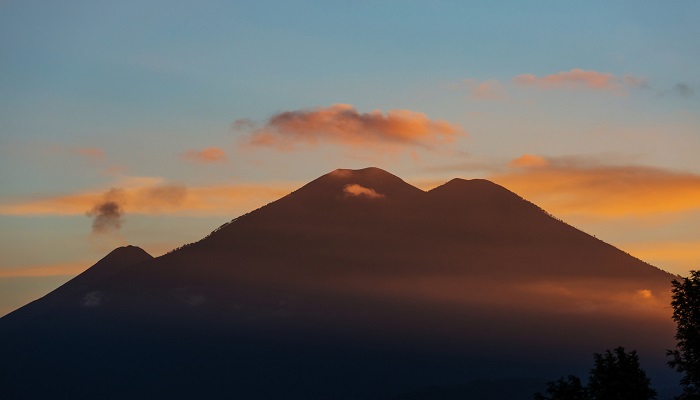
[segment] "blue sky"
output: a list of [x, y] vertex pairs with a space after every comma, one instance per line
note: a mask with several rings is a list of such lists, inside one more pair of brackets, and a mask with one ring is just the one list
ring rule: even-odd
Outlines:
[[[338, 167], [380, 166], [425, 189], [456, 176], [494, 179], [582, 229], [672, 272], [684, 273], [699, 264], [700, 204], [700, 79], [700, 3], [689, 1], [666, 3], [624, 1], [579, 3], [547, 1], [531, 2], [363, 1], [321, 2], [29, 1], [0, 1], [0, 255], [0, 279], [22, 279], [22, 287], [36, 287], [31, 296], [91, 265], [115, 245], [132, 242], [155, 255], [199, 238], [226, 221]], [[415, 114], [395, 114], [396, 121], [424, 114], [427, 122], [444, 121], [458, 133], [439, 145], [429, 136], [398, 144], [379, 130], [374, 142], [353, 131], [336, 136], [324, 131], [288, 131], [270, 121], [281, 112], [292, 112], [308, 121], [329, 112], [334, 123], [345, 114], [333, 112], [333, 104], [351, 104], [359, 119], [372, 128], [372, 110], [387, 116], [394, 109]], [[88, 211], [111, 187], [125, 190], [123, 226], [103, 234], [92, 233]], [[187, 190], [175, 203], [158, 204], [152, 188]], [[276, 146], [249, 146], [250, 138], [264, 131], [278, 141]], [[18, 295], [0, 305], [0, 314], [32, 299]], [[200, 152], [208, 148], [221, 152], [216, 160]], [[248, 129], [234, 129], [234, 121], [249, 120]]]

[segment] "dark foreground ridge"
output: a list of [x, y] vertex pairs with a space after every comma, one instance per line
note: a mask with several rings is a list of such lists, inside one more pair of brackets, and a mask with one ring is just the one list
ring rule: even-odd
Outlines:
[[548, 381], [565, 373], [580, 373], [588, 367], [591, 354], [620, 345], [637, 349], [657, 387], [671, 380], [665, 365], [665, 349], [673, 347], [673, 327], [668, 306], [672, 276], [556, 219], [507, 189], [488, 181], [455, 179], [426, 193], [379, 168], [332, 171], [277, 201], [227, 223], [205, 238], [155, 259], [136, 246], [120, 247], [80, 275], [48, 295], [0, 319], [0, 385], [15, 398], [103, 398], [200, 397], [332, 399], [428, 398], [449, 392], [482, 397], [488, 382], [522, 382], [522, 398], [530, 398], [532, 382]]

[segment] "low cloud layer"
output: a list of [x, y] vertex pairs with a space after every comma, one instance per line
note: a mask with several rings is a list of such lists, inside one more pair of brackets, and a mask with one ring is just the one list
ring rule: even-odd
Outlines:
[[194, 150], [196, 149], [189, 150], [183, 154], [183, 158], [188, 161], [201, 164], [220, 163], [225, 162], [227, 159], [226, 153], [221, 149], [217, 147], [208, 147], [201, 150]]
[[[101, 217], [97, 230], [103, 225], [102, 220], [108, 221], [107, 226], [115, 220], [110, 218], [118, 210], [121, 216], [126, 210], [129, 214], [154, 215], [186, 215], [209, 216], [214, 215], [230, 217], [244, 213], [284, 196], [300, 186], [299, 182], [198, 186], [187, 187], [183, 185], [170, 184], [159, 178], [131, 178], [116, 189], [87, 191], [59, 196], [35, 198], [14, 199], [0, 202], [0, 215], [84, 215], [88, 209], [88, 214], [96, 220]], [[108, 202], [114, 202], [120, 207], [116, 210]]]
[[329, 107], [282, 112], [274, 115], [263, 123], [259, 124], [244, 120], [234, 122], [234, 129], [245, 129], [252, 130], [246, 141], [246, 145], [275, 148], [281, 150], [292, 150], [300, 145], [313, 146], [323, 143], [331, 143], [355, 146], [386, 146], [409, 145], [430, 148], [438, 144], [453, 142], [457, 136], [465, 134], [461, 127], [439, 120], [432, 120], [423, 113], [406, 110], [391, 110], [386, 113], [378, 110], [366, 113], [360, 113], [352, 105], [338, 104]]
[[620, 91], [630, 87], [642, 87], [646, 85], [645, 80], [631, 75], [617, 76], [611, 73], [575, 68], [569, 71], [564, 71], [548, 75], [538, 76], [531, 74], [522, 74], [514, 77], [513, 82], [519, 85], [534, 87], [541, 89], [582, 89], [616, 91]]
[[90, 265], [94, 263], [94, 261], [86, 260], [85, 261], [68, 263], [36, 265], [26, 265], [18, 267], [8, 268], [0, 268], [0, 279], [4, 278], [25, 277], [40, 277], [49, 276], [72, 275], [76, 275], [82, 272]]
[[676, 213], [700, 210], [700, 175], [637, 165], [608, 165], [586, 159], [568, 158], [549, 158], [527, 154], [511, 161], [509, 171], [494, 175], [490, 178], [550, 211], [557, 215], [566, 214], [577, 214], [604, 217], [647, 216], [657, 214]]

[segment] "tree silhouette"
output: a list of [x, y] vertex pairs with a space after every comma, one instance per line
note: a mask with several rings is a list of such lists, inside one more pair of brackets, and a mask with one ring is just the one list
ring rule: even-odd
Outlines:
[[586, 388], [582, 386], [580, 378], [570, 374], [567, 379], [561, 378], [558, 381], [548, 382], [546, 392], [548, 396], [543, 395], [540, 393], [536, 393], [534, 397], [535, 400], [589, 400], [590, 397]]
[[690, 276], [679, 281], [673, 280], [672, 298], [673, 318], [677, 325], [677, 331], [675, 337], [677, 341], [676, 350], [668, 350], [667, 355], [674, 357], [668, 364], [677, 371], [684, 374], [681, 383], [684, 392], [678, 399], [700, 399], [700, 271], [691, 271]]
[[640, 368], [639, 361], [636, 351], [626, 352], [623, 347], [618, 347], [613, 350], [607, 350], [603, 353], [594, 353], [594, 366], [590, 373], [587, 386], [583, 387], [578, 377], [571, 375], [565, 381], [562, 377], [556, 381], [548, 383], [546, 392], [548, 396], [538, 393], [534, 395], [535, 400], [650, 400], [656, 398], [656, 391], [650, 387], [650, 381], [645, 372]]
[[641, 400], [656, 399], [656, 391], [650, 387], [650, 380], [646, 375], [645, 371], [640, 368], [639, 361], [636, 351], [626, 352], [623, 347], [617, 347], [612, 351], [608, 350], [604, 353], [594, 355], [594, 368], [591, 370], [587, 387], [591, 398], [597, 400], [615, 400], [620, 399]]

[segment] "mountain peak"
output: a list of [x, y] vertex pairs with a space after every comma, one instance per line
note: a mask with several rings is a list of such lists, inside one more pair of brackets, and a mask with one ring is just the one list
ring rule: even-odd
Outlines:
[[459, 178], [454, 178], [446, 183], [432, 189], [428, 192], [431, 196], [456, 199], [470, 198], [475, 199], [479, 198], [488, 201], [499, 199], [522, 200], [519, 196], [505, 188], [491, 181], [484, 179], [473, 179], [467, 180]]
[[377, 167], [365, 167], [367, 168], [355, 169], [348, 169], [340, 168], [333, 171], [327, 174], [328, 175], [336, 177], [369, 177], [371, 176], [376, 178], [381, 177], [388, 177], [399, 178], [394, 175], [384, 170]]
[[127, 245], [116, 248], [97, 263], [104, 263], [126, 265], [133, 264], [154, 258], [152, 256], [140, 247], [132, 245]]
[[399, 198], [408, 197], [424, 194], [423, 191], [407, 183], [400, 178], [388, 172], [376, 167], [369, 167], [360, 169], [337, 169], [309, 183], [295, 192], [294, 196], [319, 196], [336, 198], [341, 197], [384, 198]]

